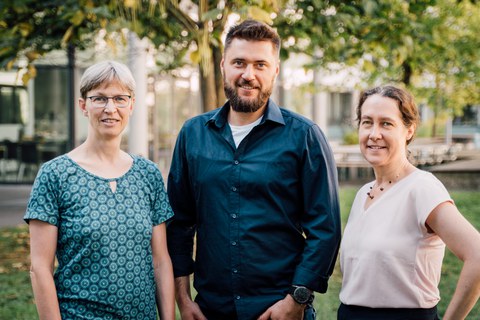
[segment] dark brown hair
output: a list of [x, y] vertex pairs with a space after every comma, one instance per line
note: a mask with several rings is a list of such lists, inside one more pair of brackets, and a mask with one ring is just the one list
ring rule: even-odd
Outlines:
[[279, 53], [281, 40], [277, 32], [271, 27], [264, 23], [254, 20], [246, 20], [241, 23], [232, 27], [227, 34], [225, 44], [224, 52], [226, 52], [234, 38], [235, 39], [240, 39], [252, 41], [270, 41], [273, 45], [274, 49]]
[[[374, 95], [378, 95], [383, 97], [387, 97], [396, 101], [397, 101], [399, 110], [401, 112], [403, 124], [408, 128], [412, 125], [415, 125], [415, 130], [418, 126], [419, 122], [419, 114], [418, 109], [413, 97], [407, 90], [393, 86], [388, 85], [386, 86], [381, 86], [366, 90], [361, 93], [359, 101], [356, 110], [357, 120], [357, 124], [360, 125], [360, 123], [362, 112], [362, 107], [367, 98]], [[413, 140], [414, 136], [413, 134], [412, 137], [406, 141], [407, 145]]]

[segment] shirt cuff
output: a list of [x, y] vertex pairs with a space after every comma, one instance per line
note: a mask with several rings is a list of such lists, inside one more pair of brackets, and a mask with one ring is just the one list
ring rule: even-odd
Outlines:
[[171, 259], [173, 267], [174, 277], [178, 277], [187, 276], [193, 273], [194, 269], [194, 263], [193, 259], [189, 256], [185, 255], [171, 255]]
[[295, 273], [292, 284], [302, 285], [314, 291], [321, 293], [326, 293], [328, 286], [328, 282], [329, 276], [322, 276], [299, 266], [296, 270]]

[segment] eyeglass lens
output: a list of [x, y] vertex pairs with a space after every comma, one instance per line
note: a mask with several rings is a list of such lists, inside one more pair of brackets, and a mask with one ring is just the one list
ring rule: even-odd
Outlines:
[[110, 97], [102, 96], [94, 96], [88, 97], [92, 100], [92, 105], [95, 107], [103, 108], [103, 107], [107, 106], [109, 98], [110, 100], [111, 98], [116, 107], [121, 108], [123, 108], [128, 107], [131, 97], [127, 95], [119, 95], [117, 96]]

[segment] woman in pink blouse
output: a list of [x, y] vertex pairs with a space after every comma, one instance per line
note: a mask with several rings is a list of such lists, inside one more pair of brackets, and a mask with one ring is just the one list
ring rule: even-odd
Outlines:
[[402, 89], [391, 86], [373, 88], [362, 93], [357, 110], [360, 149], [365, 159], [372, 165], [375, 175], [375, 180], [365, 185], [358, 191], [352, 207], [342, 242], [340, 258], [343, 281], [340, 297], [341, 303], [338, 313], [338, 320], [377, 319], [388, 320], [393, 319], [424, 320], [439, 319], [436, 306], [440, 298], [438, 287], [445, 245], [464, 263], [455, 292], [443, 317], [444, 320], [464, 319], [475, 304], [480, 294], [480, 234], [460, 213], [442, 183], [430, 173], [417, 168], [408, 161], [407, 145], [412, 141], [418, 124], [419, 113], [411, 95]]

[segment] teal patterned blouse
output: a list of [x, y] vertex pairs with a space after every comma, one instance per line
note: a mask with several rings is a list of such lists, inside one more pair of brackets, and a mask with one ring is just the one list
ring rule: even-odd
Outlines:
[[[169, 204], [162, 177], [160, 172], [154, 163], [144, 158], [132, 155], [133, 165], [127, 173], [116, 179], [105, 179], [88, 172], [65, 154], [46, 163], [42, 166], [34, 183], [24, 219], [28, 222], [32, 219], [37, 219], [58, 227], [57, 257], [58, 263], [54, 276], [61, 311], [62, 319], [156, 319], [155, 285], [151, 244], [152, 228], [170, 218], [173, 214]], [[116, 191], [111, 190], [109, 183], [116, 180], [117, 184]]]

